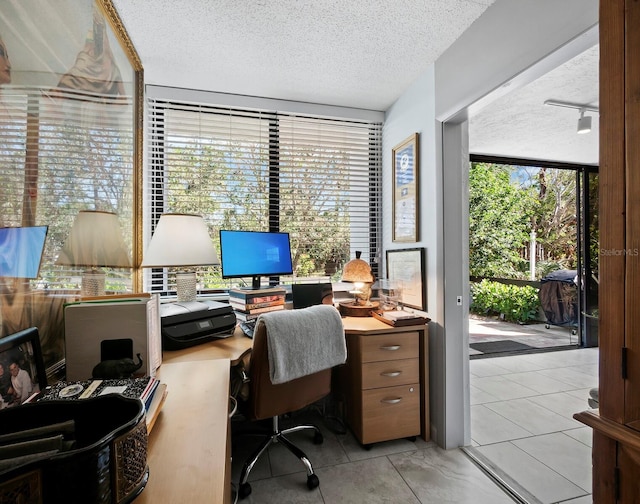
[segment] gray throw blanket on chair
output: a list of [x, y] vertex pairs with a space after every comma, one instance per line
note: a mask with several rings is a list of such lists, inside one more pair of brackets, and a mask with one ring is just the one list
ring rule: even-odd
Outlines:
[[346, 344], [343, 325], [338, 310], [330, 305], [316, 305], [304, 309], [279, 311], [266, 313], [260, 316], [259, 323], [264, 323], [266, 328], [270, 375], [272, 384], [279, 384], [341, 364], [346, 361]]

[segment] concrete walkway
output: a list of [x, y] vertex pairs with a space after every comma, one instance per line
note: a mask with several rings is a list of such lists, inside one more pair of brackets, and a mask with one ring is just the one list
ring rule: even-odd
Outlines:
[[[539, 323], [523, 325], [501, 321], [496, 319], [485, 319], [470, 314], [469, 323], [469, 344], [477, 343], [508, 340], [528, 345], [537, 349], [575, 345], [579, 345], [579, 336], [572, 333], [572, 327], [561, 327], [552, 325], [547, 329], [545, 323]], [[469, 356], [482, 354], [482, 352], [469, 348]]]

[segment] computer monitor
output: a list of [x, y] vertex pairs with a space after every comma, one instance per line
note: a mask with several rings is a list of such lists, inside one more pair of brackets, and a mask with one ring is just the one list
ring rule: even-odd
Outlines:
[[48, 226], [35, 226], [31, 227], [10, 227], [0, 228], [0, 277], [34, 279], [38, 277], [48, 228]]
[[241, 231], [219, 230], [222, 273], [222, 278], [237, 278], [252, 277], [252, 289], [260, 289], [260, 276], [268, 276], [289, 275], [293, 273], [289, 233], [281, 232]]

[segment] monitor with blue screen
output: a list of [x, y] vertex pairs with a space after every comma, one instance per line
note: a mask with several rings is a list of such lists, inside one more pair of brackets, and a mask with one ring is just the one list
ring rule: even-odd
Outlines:
[[260, 289], [260, 276], [269, 276], [289, 275], [293, 273], [289, 234], [285, 232], [242, 231], [220, 230], [220, 245], [222, 272], [222, 278], [237, 278], [252, 277], [252, 289]]
[[0, 277], [34, 279], [38, 277], [48, 228], [48, 226], [35, 226], [31, 227], [10, 227], [0, 228]]

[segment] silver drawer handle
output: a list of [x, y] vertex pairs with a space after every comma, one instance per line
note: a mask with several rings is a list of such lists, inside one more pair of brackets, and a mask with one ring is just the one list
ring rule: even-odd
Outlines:
[[387, 346], [381, 346], [380, 348], [381, 350], [394, 351], [398, 350], [402, 347], [399, 345], [391, 345]]
[[400, 375], [401, 375], [401, 371], [388, 371], [386, 372], [381, 372], [380, 374], [381, 376], [392, 377], [396, 377]]
[[389, 398], [387, 399], [383, 399], [379, 402], [384, 403], [391, 404], [395, 404], [399, 403], [402, 399], [403, 398]]

